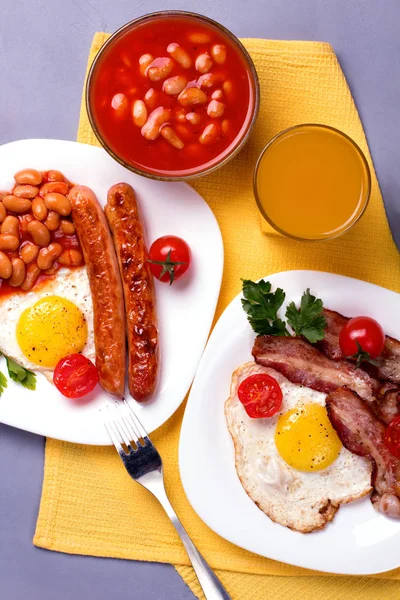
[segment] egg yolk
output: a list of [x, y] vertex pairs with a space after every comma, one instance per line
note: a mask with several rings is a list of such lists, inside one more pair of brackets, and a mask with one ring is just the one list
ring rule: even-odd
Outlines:
[[54, 368], [60, 359], [70, 354], [82, 352], [87, 339], [87, 325], [85, 317], [79, 308], [70, 301], [58, 296], [48, 296], [38, 301], [22, 313], [17, 325], [17, 339], [22, 352], [32, 363], [48, 368]]
[[325, 407], [314, 403], [309, 403], [294, 408], [279, 417], [275, 434], [275, 443], [278, 451], [283, 460], [296, 470], [310, 472], [323, 470], [333, 463], [339, 455], [342, 445], [329, 420]]

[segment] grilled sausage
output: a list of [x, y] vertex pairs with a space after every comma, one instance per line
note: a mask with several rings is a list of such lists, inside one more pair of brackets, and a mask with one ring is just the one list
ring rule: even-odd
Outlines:
[[123, 295], [117, 261], [111, 237], [103, 211], [95, 195], [91, 189], [85, 186], [74, 186], [68, 195], [72, 208], [72, 215], [78, 237], [83, 251], [89, 279], [93, 304], [94, 320], [94, 333], [96, 353], [96, 365], [98, 370], [100, 383], [104, 390], [116, 397], [122, 398], [124, 393], [126, 362], [126, 348], [124, 314]]
[[157, 321], [153, 278], [147, 262], [147, 252], [144, 233], [134, 191], [131, 186], [125, 183], [120, 183], [115, 185], [109, 190], [105, 212], [112, 234], [119, 264], [124, 294], [127, 326], [128, 346], [128, 382], [130, 394], [139, 402], [147, 401], [154, 392], [157, 384], [159, 343], [158, 338]]

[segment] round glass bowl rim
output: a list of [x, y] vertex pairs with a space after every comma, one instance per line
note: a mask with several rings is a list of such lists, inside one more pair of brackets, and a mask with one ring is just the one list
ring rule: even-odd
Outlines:
[[[97, 53], [90, 67], [86, 81], [85, 94], [86, 110], [91, 127], [96, 137], [105, 150], [118, 162], [127, 169], [140, 175], [148, 178], [163, 181], [185, 181], [195, 179], [211, 173], [225, 165], [238, 154], [245, 144], [255, 124], [259, 110], [260, 100], [260, 89], [258, 76], [252, 58], [240, 40], [228, 29], [223, 25], [208, 17], [194, 12], [175, 10], [166, 10], [145, 14], [123, 25], [106, 40]], [[172, 16], [193, 18], [211, 25], [218, 29], [232, 41], [242, 55], [249, 70], [250, 84], [253, 88], [254, 92], [253, 111], [246, 129], [234, 148], [218, 162], [217, 157], [212, 165], [204, 170], [200, 170], [192, 174], [178, 175], [164, 175], [143, 170], [126, 162], [113, 151], [103, 138], [95, 122], [90, 104], [90, 84], [97, 65], [106, 48], [110, 45], [126, 31], [148, 20]]]
[[[314, 242], [321, 242], [334, 239], [346, 233], [357, 223], [364, 213], [369, 203], [371, 191], [371, 175], [369, 166], [366, 158], [363, 152], [357, 143], [349, 136], [339, 129], [327, 125], [316, 123], [301, 123], [287, 128], [277, 133], [266, 145], [261, 152], [257, 160], [254, 171], [253, 180], [253, 192], [259, 210], [264, 219], [267, 221], [272, 228], [285, 237], [299, 241]], [[358, 216], [341, 232], [319, 238], [309, 238], [296, 236], [285, 231], [277, 226], [269, 217], [264, 210], [259, 197], [257, 185], [257, 177], [259, 168], [264, 155], [276, 140], [284, 136], [291, 131], [302, 128], [312, 128], [324, 129], [335, 133], [346, 139], [354, 148], [360, 157], [365, 168], [367, 183], [364, 204]]]

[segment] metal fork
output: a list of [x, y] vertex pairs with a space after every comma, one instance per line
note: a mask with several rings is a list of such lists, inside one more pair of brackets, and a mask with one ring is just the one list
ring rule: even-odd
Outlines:
[[114, 417], [111, 413], [110, 407], [108, 407], [109, 419], [105, 421], [105, 427], [128, 473], [133, 479], [152, 493], [160, 503], [170, 519], [181, 539], [185, 547], [204, 594], [207, 600], [230, 600], [230, 597], [215, 574], [194, 545], [177, 516], [166, 494], [164, 483], [162, 459], [130, 404], [125, 401], [115, 403]]

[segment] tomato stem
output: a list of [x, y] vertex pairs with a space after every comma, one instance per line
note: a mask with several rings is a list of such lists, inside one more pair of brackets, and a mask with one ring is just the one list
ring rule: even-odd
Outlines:
[[175, 266], [180, 265], [185, 265], [189, 263], [182, 261], [171, 261], [171, 251], [170, 249], [164, 261], [160, 261], [148, 259], [147, 262], [158, 265], [162, 265], [162, 270], [160, 274], [157, 278], [161, 281], [163, 276], [168, 273], [170, 280], [169, 286], [174, 282], [175, 272]]
[[368, 362], [374, 366], [378, 366], [378, 365], [377, 361], [373, 360], [368, 352], [363, 350], [363, 349], [357, 339], [355, 341], [357, 345], [357, 352], [353, 355], [352, 355], [346, 358], [356, 360], [356, 368], [359, 368], [362, 362]]

